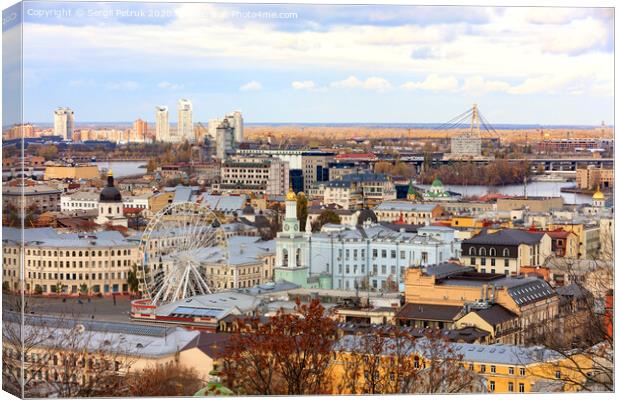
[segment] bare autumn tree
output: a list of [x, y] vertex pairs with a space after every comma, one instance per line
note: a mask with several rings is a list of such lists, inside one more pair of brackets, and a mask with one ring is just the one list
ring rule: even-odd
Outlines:
[[343, 352], [336, 362], [342, 363], [342, 377], [338, 387], [339, 393], [362, 394], [442, 393], [456, 393], [479, 392], [485, 390], [481, 377], [472, 371], [467, 370], [461, 365], [462, 355], [455, 352], [446, 339], [442, 337], [440, 332], [429, 332], [424, 338], [417, 338], [404, 329], [395, 326], [381, 331], [377, 330], [361, 336], [344, 337], [337, 347], [338, 351]]
[[124, 380], [127, 387], [127, 392], [126, 396], [137, 397], [170, 396], [192, 396], [207, 383], [202, 381], [194, 369], [174, 364], [167, 364], [161, 365], [159, 364], [152, 367], [128, 374]]
[[482, 392], [486, 390], [482, 377], [473, 371], [464, 367], [463, 362], [463, 355], [456, 351], [454, 346], [443, 336], [440, 330], [431, 330], [426, 333], [424, 339], [420, 341], [418, 349], [422, 355], [423, 361], [423, 369], [420, 374], [416, 387], [416, 393], [426, 393], [430, 394], [449, 393], [471, 393]]
[[361, 336], [346, 337], [341, 340], [350, 343], [340, 350], [337, 344], [337, 351], [344, 350], [340, 357], [336, 357], [337, 362], [343, 363], [342, 372], [342, 378], [338, 386], [339, 393], [354, 394], [390, 394], [409, 393], [413, 392], [419, 368], [419, 359], [415, 354], [416, 339], [406, 331], [396, 326], [391, 326], [385, 331], [373, 331]]
[[[562, 276], [565, 286], [556, 288], [562, 297], [560, 304], [560, 319], [556, 321], [547, 321], [530, 326], [536, 343], [554, 352], [558, 361], [550, 363], [548, 368], [543, 368], [537, 373], [542, 378], [553, 377], [556, 381], [582, 391], [614, 391], [613, 287], [613, 262], [602, 253], [600, 259], [582, 260], [563, 258], [553, 258], [547, 262], [555, 277]], [[560, 376], [554, 376], [555, 370], [561, 370]]]
[[[130, 367], [131, 363], [123, 352], [119, 343], [111, 340], [108, 345], [99, 345], [99, 341], [93, 339], [94, 333], [86, 331], [82, 325], [63, 316], [44, 317], [30, 315], [31, 307], [28, 303], [29, 298], [5, 294], [3, 300], [4, 314], [2, 330], [3, 338], [3, 389], [19, 397], [86, 397], [119, 396], [125, 395], [122, 373]], [[22, 302], [24, 311], [22, 315]]]
[[330, 393], [330, 359], [330, 352], [336, 336], [335, 323], [316, 299], [307, 304], [301, 304], [298, 299], [293, 313], [287, 313], [281, 309], [263, 325], [255, 321], [239, 321], [239, 329], [231, 340], [232, 345], [228, 347], [224, 358], [222, 374], [226, 386], [236, 393], [249, 394], [270, 394], [301, 395]]

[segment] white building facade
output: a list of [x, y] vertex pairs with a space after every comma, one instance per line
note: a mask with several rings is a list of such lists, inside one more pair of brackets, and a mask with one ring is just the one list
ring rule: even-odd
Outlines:
[[195, 140], [193, 122], [193, 107], [191, 101], [186, 99], [180, 99], [178, 102], [178, 112], [177, 135], [177, 140], [182, 141], [186, 140], [190, 142], [196, 141]]
[[169, 118], [169, 114], [168, 107], [164, 106], [157, 106], [155, 109], [155, 129], [156, 141], [169, 142], [171, 141], [170, 133]]
[[61, 136], [65, 140], [73, 140], [74, 128], [74, 113], [72, 109], [65, 107], [60, 107], [54, 111], [54, 136]]

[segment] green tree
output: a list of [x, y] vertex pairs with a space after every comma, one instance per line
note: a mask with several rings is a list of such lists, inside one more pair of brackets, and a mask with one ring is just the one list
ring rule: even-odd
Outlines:
[[313, 223], [312, 230], [317, 231], [321, 229], [324, 225], [329, 223], [332, 224], [341, 224], [341, 217], [332, 210], [323, 210], [320, 214], [316, 221]]
[[138, 268], [136, 264], [133, 264], [132, 268], [128, 273], [127, 278], [127, 282], [129, 290], [133, 293], [137, 293], [139, 290], [139, 280], [137, 276], [138, 274], [137, 275]]
[[300, 230], [305, 231], [306, 222], [308, 214], [308, 200], [304, 194], [300, 192], [297, 197], [297, 205], [296, 203], [297, 210], [297, 216], [300, 223]]

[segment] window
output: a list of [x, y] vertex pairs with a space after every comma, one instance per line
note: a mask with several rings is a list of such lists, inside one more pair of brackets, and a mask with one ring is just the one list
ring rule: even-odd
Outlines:
[[520, 368], [519, 373], [520, 376], [525, 376], [525, 368]]
[[474, 247], [470, 247], [469, 249], [469, 253], [470, 257], [471, 255], [475, 255], [475, 249]]
[[509, 250], [506, 248], [504, 248], [502, 253], [503, 257], [509, 257]]
[[475, 265], [476, 263], [476, 259], [475, 257], [471, 257], [470, 261], [470, 265]]
[[486, 371], [486, 365], [482, 364], [481, 366], [480, 364], [480, 371], [481, 373], [485, 373]]
[[509, 382], [508, 385], [508, 390], [509, 392], [513, 392], [514, 390], [514, 386], [513, 382]]
[[494, 392], [495, 390], [495, 383], [494, 381], [490, 381], [489, 384], [489, 390], [490, 392]]
[[504, 267], [509, 267], [509, 259], [505, 258], [504, 261]]
[[519, 383], [519, 391], [520, 393], [524, 393], [525, 391], [525, 387], [524, 383]]
[[508, 371], [510, 372], [507, 372], [511, 375], [514, 375], [514, 367], [509, 367]]
[[480, 260], [480, 265], [481, 265], [485, 266], [486, 264], [486, 259], [485, 257], [481, 257]]
[[490, 370], [491, 373], [496, 373], [496, 367], [495, 365], [491, 365]]
[[482, 247], [479, 250], [479, 255], [481, 256], [485, 256], [486, 254], [486, 249]]
[[496, 264], [496, 260], [495, 258], [491, 258], [491, 266], [495, 266]]
[[561, 373], [558, 369], [558, 371], [555, 371], [555, 377], [556, 379], [560, 379], [561, 377]]
[[496, 256], [496, 249], [492, 247], [491, 249], [490, 247], [489, 254], [491, 256]]

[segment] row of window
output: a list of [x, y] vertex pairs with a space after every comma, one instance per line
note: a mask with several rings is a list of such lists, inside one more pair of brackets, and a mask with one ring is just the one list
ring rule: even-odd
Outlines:
[[[487, 254], [486, 248], [482, 247], [480, 247], [478, 251], [478, 255], [482, 256], [486, 256]], [[489, 256], [496, 256], [497, 252], [495, 248], [491, 247], [489, 250]], [[502, 257], [509, 257], [510, 251], [509, 253], [509, 249], [505, 248], [504, 248], [502, 252]], [[469, 255], [476, 255], [476, 251], [474, 247], [470, 247], [469, 250]]]
[[92, 257], [113, 256], [130, 255], [132, 251], [128, 249], [116, 250], [104, 250], [80, 251], [72, 250], [74, 251], [40, 250], [32, 250], [28, 249], [26, 252], [26, 255], [42, 256], [46, 257]]
[[[480, 265], [482, 266], [486, 266], [487, 264], [487, 259], [484, 257], [480, 257]], [[490, 266], [492, 267], [496, 266], [496, 259], [491, 257], [490, 262]], [[471, 257], [470, 261], [470, 265], [475, 266], [476, 264], [476, 257]], [[509, 265], [510, 259], [506, 258], [504, 258], [504, 267], [509, 267]]]
[[91, 263], [88, 261], [60, 261], [40, 260], [36, 260], [27, 259], [27, 267], [45, 267], [52, 268], [50, 267], [59, 268], [84, 268], [97, 267], [101, 268], [114, 267], [128, 266], [132, 263], [128, 259], [120, 260], [116, 260], [94, 261]]
[[32, 279], [53, 280], [80, 280], [87, 279], [95, 280], [100, 279], [98, 280], [119, 279], [125, 279], [126, 275], [124, 271], [122, 272], [117, 272], [94, 273], [90, 274], [86, 273], [85, 274], [79, 273], [50, 273], [32, 272], [28, 272], [28, 278]]

